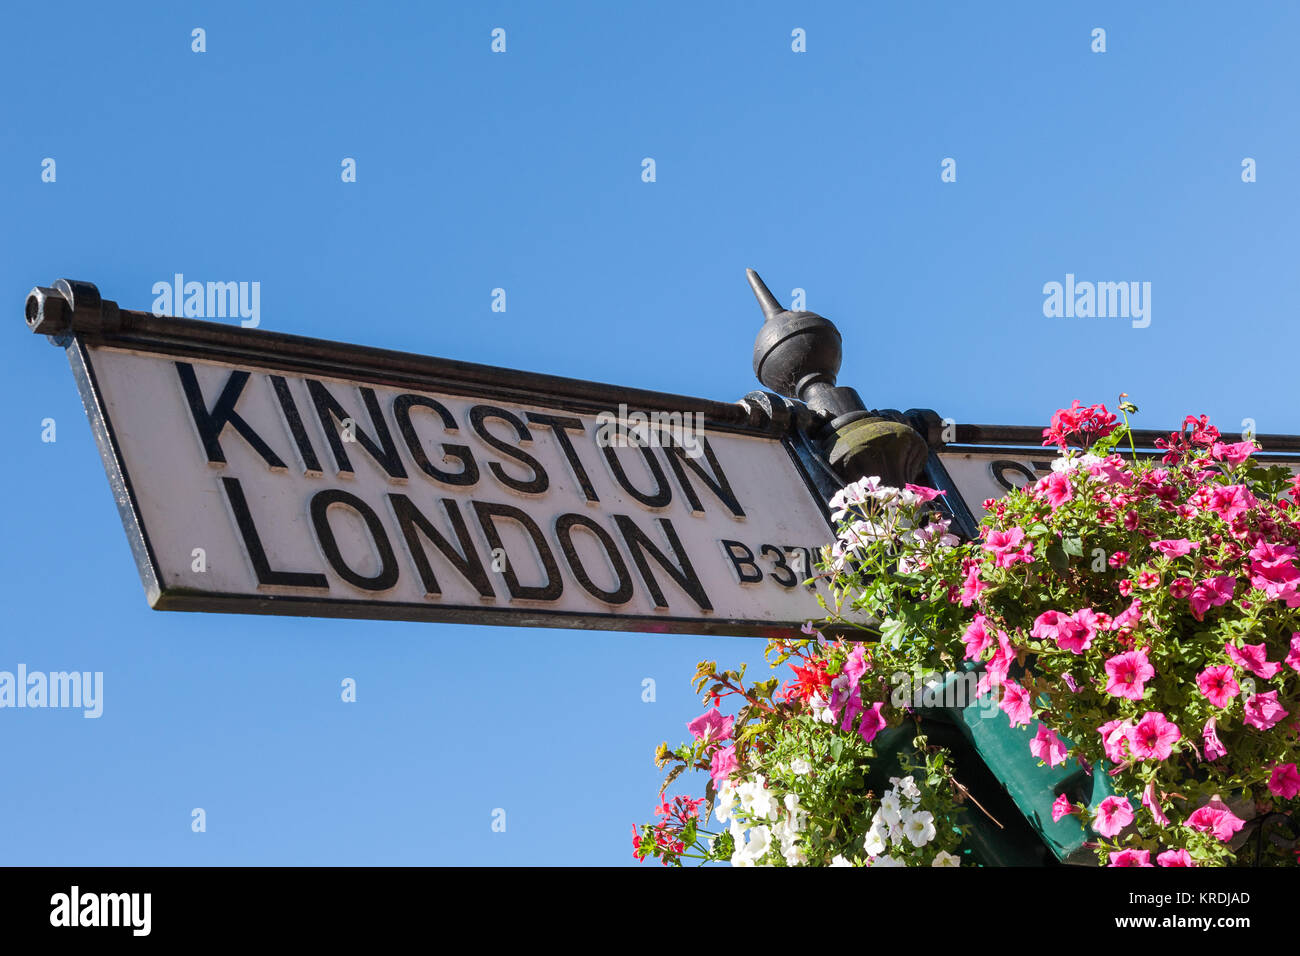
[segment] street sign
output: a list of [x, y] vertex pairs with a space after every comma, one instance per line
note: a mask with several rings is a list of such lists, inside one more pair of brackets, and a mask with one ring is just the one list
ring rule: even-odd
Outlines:
[[834, 537], [822, 498], [814, 491], [791, 441], [743, 406], [607, 386], [201, 322], [114, 310], [112, 318], [62, 337], [107, 469], [150, 603], [155, 609], [304, 615], [747, 635], [782, 635], [823, 614], [809, 579], [819, 548]]
[[[1023, 426], [957, 425], [956, 442], [941, 449], [937, 456], [975, 518], [979, 519], [986, 513], [982, 503], [989, 498], [1000, 498], [1011, 490], [1035, 482], [1051, 472], [1053, 461], [1059, 454], [1055, 447], [1041, 447], [1041, 429]], [[1255, 458], [1259, 463], [1283, 465], [1300, 474], [1300, 441], [1294, 435], [1257, 435], [1262, 448]], [[1154, 448], [1154, 439], [1168, 437], [1168, 432], [1144, 431], [1133, 432], [1138, 457], [1158, 457], [1164, 453]], [[1129, 455], [1126, 445], [1120, 452]]]

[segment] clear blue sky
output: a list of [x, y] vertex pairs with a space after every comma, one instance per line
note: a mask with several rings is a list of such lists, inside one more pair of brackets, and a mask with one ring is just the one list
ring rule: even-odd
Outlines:
[[[152, 283], [172, 277], [261, 281], [263, 328], [726, 400], [755, 388], [749, 357], [760, 316], [743, 277], [754, 266], [783, 300], [795, 286], [844, 332], [843, 382], [877, 406], [929, 406], [962, 422], [1041, 424], [1058, 405], [1134, 395], [1150, 428], [1205, 411], [1231, 431], [1250, 416], [1262, 432], [1300, 432], [1294, 392], [1300, 209], [1299, 6], [1289, 3], [691, 3], [340, 4], [48, 2], [5, 6], [0, 78], [0, 300], [7, 306], [1, 382], [5, 527], [0, 669], [104, 671], [105, 711], [98, 721], [67, 711], [0, 710], [0, 862], [26, 864], [622, 864], [630, 861], [630, 823], [650, 818], [659, 777], [650, 757], [659, 740], [676, 744], [700, 709], [687, 683], [697, 659], [758, 660], [761, 640], [150, 612], [63, 354], [25, 331], [20, 312], [27, 289], [65, 275], [92, 281], [124, 307], [149, 309]], [[1152, 323], [1043, 317], [1043, 284], [1077, 278], [1152, 282]], [[359, 702], [340, 703], [339, 681], [357, 679]], [[340, 182], [341, 158], [357, 159], [358, 182]], [[508, 312], [490, 312], [492, 288], [507, 288]], [[507, 53], [489, 52], [492, 28], [507, 30]], [[191, 833], [191, 808], [207, 810], [208, 832]], [[1107, 29], [1107, 53], [1090, 52], [1092, 28]], [[957, 183], [939, 181], [944, 157], [957, 160]], [[1242, 158], [1257, 160], [1258, 182], [1241, 182]], [[191, 53], [192, 28], [206, 29], [207, 53]], [[642, 158], [657, 160], [657, 183], [641, 182]], [[807, 53], [790, 51], [793, 28], [807, 30]], [[657, 702], [641, 702], [642, 678], [657, 680]], [[57, 420], [57, 442], [40, 441], [43, 418]], [[56, 182], [41, 182], [43, 158], [56, 159]], [[507, 832], [491, 832], [496, 807], [507, 809]]]

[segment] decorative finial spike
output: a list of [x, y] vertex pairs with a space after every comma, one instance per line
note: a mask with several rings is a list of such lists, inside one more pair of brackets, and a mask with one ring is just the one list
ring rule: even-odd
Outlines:
[[750, 268], [746, 270], [747, 278], [765, 316], [765, 321], [773, 321], [782, 313], [786, 311], [771, 292], [755, 270]]

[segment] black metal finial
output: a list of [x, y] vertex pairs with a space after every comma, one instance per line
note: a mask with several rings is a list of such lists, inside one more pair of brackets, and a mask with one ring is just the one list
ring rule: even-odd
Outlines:
[[765, 321], [769, 322], [777, 320], [781, 313], [786, 311], [765, 284], [757, 272], [751, 268], [746, 268], [747, 278], [765, 316]]
[[746, 269], [747, 278], [765, 317], [755, 339], [753, 362], [755, 375], [763, 385], [780, 395], [803, 402], [819, 422], [814, 439], [820, 443], [831, 465], [845, 480], [876, 474], [888, 483], [900, 485], [918, 475], [929, 452], [924, 438], [906, 424], [869, 411], [854, 388], [836, 385], [842, 359], [841, 333], [832, 321], [813, 312], [784, 309], [754, 269]]

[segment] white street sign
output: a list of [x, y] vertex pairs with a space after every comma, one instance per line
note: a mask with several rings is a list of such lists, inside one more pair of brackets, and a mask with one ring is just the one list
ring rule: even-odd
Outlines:
[[[620, 443], [619, 407], [598, 413], [508, 397], [402, 384], [374, 369], [343, 377], [276, 368], [264, 356], [251, 365], [155, 350], [77, 342], [69, 349], [153, 608], [735, 634], [775, 634], [824, 615], [813, 588], [803, 585], [819, 548], [833, 537], [823, 507], [784, 440], [752, 430], [706, 426], [703, 413], [680, 412], [638, 432], [649, 444]], [[518, 373], [499, 371], [503, 386]]]

